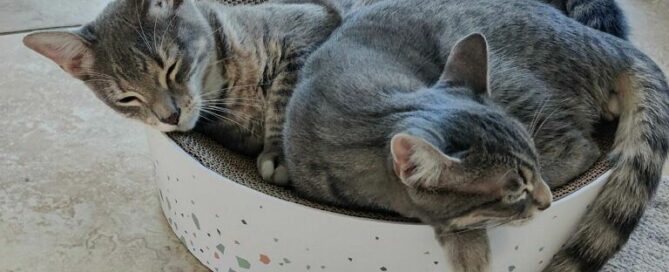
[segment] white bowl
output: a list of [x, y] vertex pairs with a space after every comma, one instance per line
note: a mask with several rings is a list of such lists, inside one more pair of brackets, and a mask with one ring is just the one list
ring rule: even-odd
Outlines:
[[[365, 218], [326, 211], [287, 201], [249, 188], [205, 167], [167, 136], [154, 130], [148, 130], [148, 139], [155, 164], [163, 211], [174, 232], [200, 261], [212, 270], [224, 272], [239, 271], [311, 271], [360, 272], [381, 271], [420, 272], [449, 271], [449, 264], [430, 227], [422, 224]], [[608, 176], [608, 171], [575, 192], [557, 201], [547, 210], [522, 227], [502, 226], [489, 230], [492, 249], [492, 271], [539, 271], [562, 246], [585, 211], [587, 206], [595, 197]], [[248, 173], [252, 177], [258, 174]]]

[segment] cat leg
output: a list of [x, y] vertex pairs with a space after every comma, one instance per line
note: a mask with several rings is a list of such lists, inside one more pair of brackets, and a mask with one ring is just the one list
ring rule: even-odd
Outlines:
[[[265, 129], [265, 138], [263, 150], [257, 159], [257, 166], [260, 174], [263, 179], [264, 180], [280, 186], [286, 186], [289, 182], [288, 170], [285, 163], [285, 158], [282, 146], [282, 137], [281, 132], [283, 121], [279, 124], [275, 124], [273, 128]], [[277, 118], [269, 118], [270, 122]], [[265, 114], [272, 115], [270, 112]]]
[[439, 241], [451, 263], [451, 271], [458, 272], [485, 272], [490, 271], [490, 266], [489, 262], [490, 256], [490, 249], [486, 229], [463, 230], [459, 233], [450, 231], [445, 228], [439, 227], [435, 227], [436, 238]]
[[285, 112], [296, 81], [296, 72], [291, 73], [287, 72], [279, 74], [269, 88], [267, 92], [264, 122], [264, 147], [262, 152], [257, 159], [257, 167], [263, 179], [274, 184], [282, 186], [288, 185], [289, 181], [289, 175], [285, 160], [285, 156], [283, 150], [283, 128], [285, 121]]

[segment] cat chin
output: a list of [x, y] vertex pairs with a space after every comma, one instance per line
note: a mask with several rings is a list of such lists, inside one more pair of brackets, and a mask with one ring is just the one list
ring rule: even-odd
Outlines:
[[162, 123], [158, 123], [156, 124], [147, 124], [151, 127], [159, 131], [164, 132], [173, 132], [178, 130], [178, 127], [173, 125], [170, 125]]
[[189, 131], [193, 129], [194, 129], [200, 117], [198, 112], [192, 114], [188, 117], [183, 119], [185, 120], [181, 122], [180, 123], [176, 130], [183, 132]]

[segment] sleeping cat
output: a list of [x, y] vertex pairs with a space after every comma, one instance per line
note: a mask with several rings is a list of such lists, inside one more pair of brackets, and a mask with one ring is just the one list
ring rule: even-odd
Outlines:
[[[116, 0], [96, 20], [73, 32], [40, 32], [29, 35], [24, 39], [27, 46], [52, 59], [66, 71], [87, 84], [102, 101], [121, 114], [148, 124], [162, 131], [187, 131], [195, 128], [231, 149], [258, 157], [258, 167], [263, 179], [284, 185], [287, 180], [281, 147], [284, 108], [290, 96], [303, 61], [330, 33], [340, 21], [336, 11], [347, 14], [380, 0], [287, 0], [274, 2], [306, 3], [302, 5], [265, 4], [251, 7], [235, 7], [204, 1], [196, 3], [191, 0]], [[614, 33], [624, 38], [626, 26], [619, 9], [613, 0], [580, 1], [574, 0], [550, 0], [552, 4], [579, 21], [600, 30], [621, 29]], [[219, 2], [256, 3], [264, 0], [219, 0]]]
[[545, 5], [523, 0], [385, 0], [362, 9], [347, 19], [307, 61], [287, 112], [285, 151], [293, 188], [306, 197], [350, 208], [391, 210], [433, 225], [441, 243], [449, 243], [449, 253], [457, 271], [486, 271], [489, 251], [484, 227], [531, 217], [534, 212], [548, 207], [551, 198], [546, 183], [552, 187], [560, 186], [589, 168], [601, 154], [591, 135], [602, 120], [617, 120], [618, 126], [610, 156], [612, 171], [607, 183], [572, 237], [544, 271], [596, 271], [626, 242], [658, 184], [669, 144], [669, 90], [662, 72], [650, 59], [626, 41], [581, 25]]
[[339, 15], [330, 6], [310, 4], [313, 0], [303, 4], [263, 4], [255, 6], [230, 6], [214, 2], [185, 0], [116, 0], [109, 5], [96, 20], [73, 32], [42, 32], [29, 35], [23, 40], [27, 46], [50, 58], [70, 74], [86, 83], [102, 101], [121, 114], [143, 122], [162, 131], [188, 131], [195, 128], [214, 138], [228, 148], [247, 154], [258, 155], [258, 166], [263, 179], [284, 184], [288, 176], [282, 164], [282, 134], [285, 107], [297, 80], [298, 72], [309, 53], [325, 40], [340, 21]]

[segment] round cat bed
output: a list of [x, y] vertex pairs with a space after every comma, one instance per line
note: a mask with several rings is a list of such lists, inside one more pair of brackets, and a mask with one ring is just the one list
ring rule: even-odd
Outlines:
[[[228, 151], [212, 140], [197, 133], [166, 135], [153, 130], [147, 130], [148, 140], [154, 161], [162, 208], [170, 226], [195, 257], [212, 270], [225, 272], [238, 271], [333, 271], [337, 272], [376, 271], [412, 271], [419, 272], [448, 271], [448, 262], [430, 227], [397, 215], [347, 210], [319, 204], [303, 199], [286, 189], [263, 182], [257, 173], [253, 158], [244, 157]], [[492, 250], [492, 271], [539, 271], [561, 247], [606, 180], [608, 167], [606, 160], [600, 160], [591, 170], [554, 193], [556, 200], [553, 205], [530, 222], [521, 226], [502, 226], [489, 230]]]

